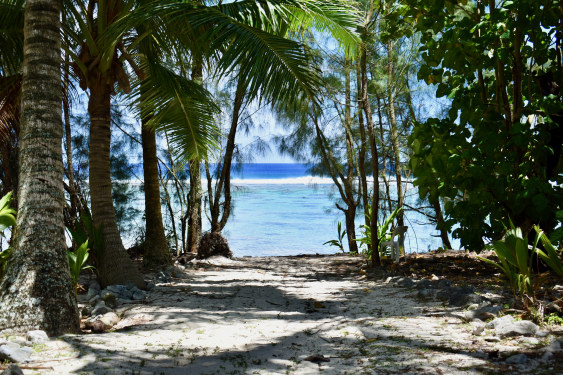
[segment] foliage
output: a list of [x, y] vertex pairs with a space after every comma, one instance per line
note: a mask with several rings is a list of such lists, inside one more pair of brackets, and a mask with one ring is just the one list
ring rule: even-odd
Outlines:
[[505, 235], [502, 240], [494, 241], [491, 247], [498, 257], [498, 262], [481, 257], [478, 258], [497, 267], [502, 271], [511, 287], [515, 297], [519, 294], [525, 306], [527, 306], [527, 298], [531, 296], [533, 297], [534, 291], [532, 282], [534, 277], [532, 266], [532, 254], [537, 250], [537, 246], [540, 236], [536, 235], [534, 242], [532, 252], [528, 247], [528, 236], [522, 234], [522, 229], [512, 227]]
[[[378, 231], [378, 237], [381, 242], [390, 240], [391, 233], [390, 228], [391, 225], [397, 216], [402, 210], [402, 207], [397, 207], [382, 223], [378, 223], [377, 229]], [[362, 225], [361, 229], [363, 236], [355, 240], [359, 242], [363, 245], [371, 245], [371, 228], [367, 225]], [[371, 207], [368, 207], [366, 215], [371, 215]], [[367, 255], [371, 258], [371, 253]]]
[[334, 246], [338, 248], [343, 252], [345, 252], [343, 245], [343, 241], [344, 237], [346, 234], [346, 230], [342, 230], [342, 226], [340, 220], [337, 225], [337, 229], [338, 233], [337, 239], [330, 240], [322, 244], [324, 245], [329, 244], [330, 246]]
[[545, 263], [558, 275], [563, 278], [563, 274], [562, 251], [555, 248], [550, 240], [542, 230], [537, 226], [535, 226], [534, 229], [539, 237], [543, 246], [545, 251], [541, 250], [540, 248], [536, 248], [536, 252]]
[[101, 252], [103, 248], [103, 232], [101, 227], [96, 227], [89, 212], [81, 213], [80, 220], [77, 220], [73, 228], [67, 228], [71, 234], [73, 241], [77, 244], [90, 244], [89, 250], [90, 249], [94, 250], [95, 262], [101, 256]]
[[0, 199], [0, 235], [4, 237], [3, 231], [8, 228], [12, 227], [16, 225], [16, 221], [15, 217], [16, 211], [10, 207], [12, 200], [12, 192], [10, 192]]
[[89, 269], [94, 269], [94, 267], [85, 265], [89, 257], [88, 241], [87, 240], [79, 246], [76, 250], [72, 251], [68, 251], [68, 255], [70, 271], [70, 274], [75, 286], [75, 291], [78, 284], [78, 279], [80, 274], [82, 270]]
[[[5, 237], [4, 233], [3, 233], [5, 229], [12, 227], [16, 225], [16, 221], [15, 217], [16, 211], [10, 207], [12, 200], [12, 192], [10, 192], [0, 199], [0, 236]], [[11, 247], [3, 251], [2, 252], [0, 248], [0, 279], [1, 279], [6, 269], [7, 263], [10, 257], [11, 253]]]
[[457, 226], [453, 233], [465, 248], [480, 251], [484, 246], [484, 239], [500, 239], [510, 218], [527, 234], [536, 222], [549, 233], [556, 227], [555, 213], [563, 204], [562, 175], [563, 103], [560, 86], [563, 73], [557, 49], [561, 42], [559, 2], [554, 0], [541, 1], [529, 0], [494, 2], [445, 0], [404, 0], [402, 17], [414, 26], [413, 30], [421, 35], [421, 63], [417, 77], [436, 87], [436, 95], [451, 101], [450, 111], [442, 118], [431, 118], [415, 125], [410, 140], [414, 152], [411, 162], [421, 197], [445, 198], [446, 226], [450, 229]]

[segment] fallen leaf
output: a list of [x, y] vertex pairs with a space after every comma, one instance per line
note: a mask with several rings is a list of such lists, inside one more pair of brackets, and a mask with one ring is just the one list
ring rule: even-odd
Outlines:
[[317, 308], [323, 308], [326, 306], [322, 303], [317, 301], [318, 302], [314, 302], [314, 307]]

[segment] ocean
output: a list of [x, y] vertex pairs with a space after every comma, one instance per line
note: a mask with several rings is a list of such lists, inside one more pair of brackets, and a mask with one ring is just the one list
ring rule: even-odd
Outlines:
[[[334, 206], [339, 195], [330, 178], [313, 177], [305, 164], [288, 164], [254, 163], [242, 165], [241, 171], [233, 169], [232, 177], [233, 193], [233, 212], [226, 227], [223, 232], [235, 256], [260, 256], [314, 254], [328, 254], [340, 252], [338, 248], [322, 244], [337, 237], [337, 225], [340, 220], [344, 227], [344, 215]], [[405, 246], [407, 252], [422, 252], [439, 248], [441, 244], [438, 233], [422, 214], [411, 211], [406, 211], [406, 225], [410, 226], [406, 235]], [[405, 185], [407, 192], [407, 203], [415, 206], [418, 195], [411, 183]], [[358, 212], [357, 222], [359, 227], [363, 222], [363, 216]], [[209, 229], [209, 224], [204, 218], [204, 230]], [[356, 235], [361, 235], [358, 227]]]

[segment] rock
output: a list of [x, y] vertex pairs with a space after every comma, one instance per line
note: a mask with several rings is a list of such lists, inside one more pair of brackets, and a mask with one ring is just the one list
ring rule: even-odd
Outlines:
[[470, 321], [476, 319], [482, 320], [484, 321], [492, 318], [494, 319], [496, 314], [503, 309], [501, 306], [487, 306], [480, 308], [478, 308], [479, 305], [473, 304], [469, 308], [477, 306], [477, 309], [471, 309], [464, 312], [464, 320]]
[[526, 344], [531, 346], [535, 346], [540, 344], [540, 340], [534, 337], [522, 337], [522, 338], [520, 341], [521, 344]]
[[416, 288], [420, 290], [427, 289], [432, 287], [432, 283], [427, 279], [422, 279], [417, 283]]
[[0, 373], [0, 375], [22, 375], [24, 374], [22, 370], [15, 364], [10, 365], [10, 366]]
[[396, 283], [396, 285], [401, 286], [399, 287], [411, 288], [415, 286], [416, 286], [416, 282], [413, 279], [409, 278], [404, 278]]
[[105, 314], [99, 319], [99, 320], [103, 322], [108, 328], [108, 329], [112, 327], [119, 322], [119, 318], [116, 313], [112, 312], [110, 312]]
[[85, 322], [85, 327], [92, 330], [94, 332], [104, 332], [110, 329], [119, 321], [119, 317], [113, 312], [108, 312], [108, 313], [89, 318]]
[[97, 280], [92, 280], [89, 285], [88, 287], [88, 291], [93, 290], [99, 293], [102, 288], [98, 282]]
[[97, 302], [101, 300], [101, 296], [98, 294], [97, 294], [92, 297], [92, 298], [88, 300], [88, 303], [91, 305], [96, 305]]
[[515, 321], [515, 319], [510, 315], [505, 315], [505, 316], [497, 318], [488, 323], [487, 322], [486, 328], [496, 328], [499, 326], [509, 324]]
[[102, 297], [103, 302], [104, 300], [105, 305], [111, 308], [113, 308], [117, 307], [117, 298], [115, 294], [111, 292], [105, 292]]
[[23, 347], [16, 343], [10, 342], [6, 344], [1, 346], [0, 347], [0, 360], [7, 360], [13, 362], [27, 362], [34, 350], [28, 347]]
[[49, 340], [48, 336], [46, 332], [42, 330], [33, 330], [28, 332], [27, 331], [26, 339], [32, 343], [33, 344], [40, 344], [45, 342]]
[[197, 253], [197, 259], [206, 259], [212, 256], [220, 255], [232, 259], [233, 255], [229, 248], [228, 241], [220, 233], [210, 232], [206, 232], [203, 236], [200, 242]]
[[140, 290], [138, 291], [137, 291], [133, 294], [132, 299], [137, 301], [142, 300], [144, 300], [146, 296], [144, 292]]
[[87, 295], [86, 293], [86, 298], [88, 301], [92, 299], [93, 297], [98, 295], [100, 291], [100, 290], [95, 289], [91, 287], [88, 290]]
[[102, 315], [113, 311], [112, 309], [106, 306], [104, 301], [100, 299], [92, 311], [91, 314], [93, 316]]
[[146, 287], [147, 290], [149, 291], [153, 289], [154, 289], [155, 285], [153, 282], [147, 282]]
[[471, 304], [478, 304], [482, 301], [482, 297], [474, 293], [471, 288], [448, 288], [449, 292], [446, 298], [451, 306], [455, 306], [460, 307], [465, 306]]
[[172, 276], [168, 273], [164, 271], [159, 271], [156, 275], [156, 281], [163, 283], [167, 283], [171, 281]]
[[472, 327], [473, 327], [472, 331], [472, 335], [477, 336], [479, 336], [483, 334], [485, 328], [485, 324], [479, 321], [474, 321], [476, 322], [472, 322]]
[[518, 354], [508, 357], [505, 361], [506, 363], [513, 364], [521, 364], [525, 363], [528, 359], [526, 355], [524, 354]]
[[435, 291], [430, 289], [422, 289], [418, 291], [417, 296], [421, 298], [430, 298], [434, 297], [434, 295]]
[[440, 288], [447, 288], [451, 286], [451, 281], [447, 279], [440, 279], [436, 284], [437, 287]]
[[553, 360], [554, 356], [553, 352], [547, 351], [542, 356], [540, 360], [540, 362], [548, 362], [552, 360]]
[[561, 350], [561, 345], [557, 340], [553, 340], [549, 345], [542, 349], [545, 351], [548, 352], [556, 352]]
[[523, 320], [521, 321], [513, 321], [512, 323], [502, 324], [495, 327], [495, 335], [502, 338], [517, 336], [533, 336], [537, 333], [538, 329], [537, 325], [530, 321]]

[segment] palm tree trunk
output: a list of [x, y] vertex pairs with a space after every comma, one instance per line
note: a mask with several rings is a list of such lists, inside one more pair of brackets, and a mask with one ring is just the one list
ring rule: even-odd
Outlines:
[[7, 272], [0, 285], [0, 330], [11, 328], [19, 332], [41, 328], [51, 335], [58, 335], [79, 329], [78, 309], [69, 270], [63, 219], [64, 196], [63, 191], [63, 170], [61, 144], [62, 138], [60, 56], [60, 2], [56, 0], [27, 0], [25, 7], [23, 84], [22, 95], [22, 115], [20, 147], [19, 209], [13, 254]]
[[124, 248], [117, 225], [112, 196], [112, 190], [110, 170], [110, 151], [111, 135], [110, 98], [111, 88], [107, 83], [107, 78], [102, 74], [96, 82], [91, 82], [89, 104], [88, 108], [91, 122], [90, 133], [89, 182], [94, 223], [102, 228], [103, 236], [103, 245], [102, 254], [97, 254], [100, 262], [97, 266], [102, 286], [132, 283], [141, 288], [145, 288], [145, 283], [141, 274], [129, 257]]
[[154, 267], [169, 265], [172, 261], [164, 230], [161, 208], [160, 192], [158, 174], [158, 164], [155, 132], [147, 128], [146, 123], [147, 119], [143, 119], [141, 134], [142, 140], [143, 158], [144, 181], [146, 226], [143, 265], [146, 267]]

